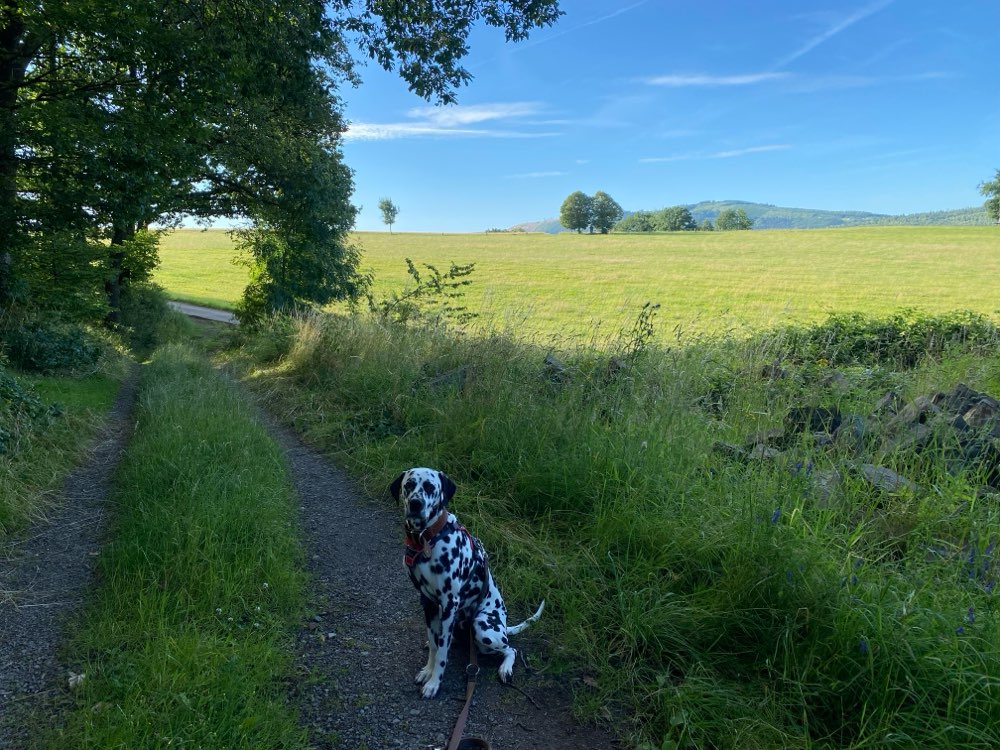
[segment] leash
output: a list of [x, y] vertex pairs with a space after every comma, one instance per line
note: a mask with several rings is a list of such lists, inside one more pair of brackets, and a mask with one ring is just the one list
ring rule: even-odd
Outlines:
[[462, 738], [462, 733], [467, 721], [473, 695], [476, 685], [479, 671], [477, 650], [473, 634], [470, 631], [470, 650], [469, 663], [466, 669], [467, 681], [465, 703], [456, 721], [451, 737], [447, 746], [447, 750], [471, 750], [476, 747], [485, 750], [491, 750], [491, 746], [485, 739], [474, 737]]

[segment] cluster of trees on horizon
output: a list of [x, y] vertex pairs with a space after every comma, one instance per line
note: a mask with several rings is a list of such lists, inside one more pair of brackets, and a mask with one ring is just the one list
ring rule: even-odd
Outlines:
[[360, 297], [370, 280], [359, 271], [359, 253], [348, 237], [356, 218], [351, 170], [344, 164], [341, 148], [345, 125], [339, 89], [360, 84], [356, 68], [365, 57], [400, 75], [417, 96], [452, 104], [457, 89], [472, 77], [462, 64], [471, 30], [481, 22], [501, 30], [508, 41], [524, 40], [534, 28], [550, 25], [561, 15], [557, 0], [470, 0], [461, 6], [277, 0], [260, 5], [199, 0], [176, 2], [93, 0], [85, 2], [0, 2], [0, 331], [28, 315], [114, 321], [128, 289], [147, 284], [157, 261], [158, 227], [174, 227], [182, 217], [240, 219], [247, 227], [237, 232], [241, 255], [252, 276], [240, 306], [247, 319], [270, 311]]
[[675, 206], [655, 211], [639, 211], [626, 216], [621, 206], [607, 193], [598, 190], [592, 197], [580, 191], [575, 191], [565, 198], [560, 208], [560, 224], [571, 231], [606, 234], [611, 231], [622, 232], [711, 231], [750, 230], [753, 226], [753, 222], [742, 208], [727, 208], [720, 211], [713, 226], [711, 219], [705, 219], [700, 225], [696, 223], [689, 209], [685, 206]]

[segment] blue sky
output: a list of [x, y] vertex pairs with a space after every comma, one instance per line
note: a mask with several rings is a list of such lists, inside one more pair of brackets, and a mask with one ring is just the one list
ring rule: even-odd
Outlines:
[[386, 230], [376, 204], [387, 196], [401, 209], [394, 231], [477, 231], [556, 216], [562, 201], [573, 190], [606, 191], [629, 211], [708, 200], [735, 199], [807, 208], [906, 213], [981, 205], [977, 185], [1000, 169], [1000, 3], [995, 0], [760, 0], [756, 2], [563, 0], [561, 21], [518, 44], [505, 44], [498, 30], [483, 28], [473, 33], [466, 65], [475, 79], [458, 93], [459, 105], [438, 107], [411, 94], [403, 81], [372, 63], [361, 69], [362, 86], [341, 91], [350, 125], [344, 141], [345, 160], [355, 171], [358, 230]]

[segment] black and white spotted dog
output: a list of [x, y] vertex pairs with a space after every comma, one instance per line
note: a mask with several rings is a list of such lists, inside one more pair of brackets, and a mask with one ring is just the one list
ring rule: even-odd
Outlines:
[[499, 676], [506, 683], [511, 677], [517, 651], [509, 645], [508, 636], [518, 633], [540, 617], [544, 607], [544, 600], [534, 615], [518, 625], [508, 627], [504, 602], [488, 566], [487, 556], [479, 540], [471, 536], [446, 506], [456, 491], [455, 483], [444, 473], [428, 468], [412, 468], [400, 474], [390, 485], [390, 492], [403, 506], [406, 533], [404, 563], [412, 582], [419, 592], [427, 624], [429, 652], [427, 662], [414, 679], [421, 686], [423, 698], [433, 698], [439, 689], [455, 627], [459, 622], [471, 625], [471, 635], [481, 653], [503, 655]]

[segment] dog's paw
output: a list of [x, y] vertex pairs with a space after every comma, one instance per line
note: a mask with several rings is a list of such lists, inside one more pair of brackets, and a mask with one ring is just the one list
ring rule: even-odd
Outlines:
[[432, 671], [431, 667], [425, 665], [417, 674], [414, 680], [416, 684], [423, 685], [430, 679]]
[[440, 680], [432, 678], [425, 683], [421, 692], [424, 699], [431, 699], [435, 697], [440, 687]]

